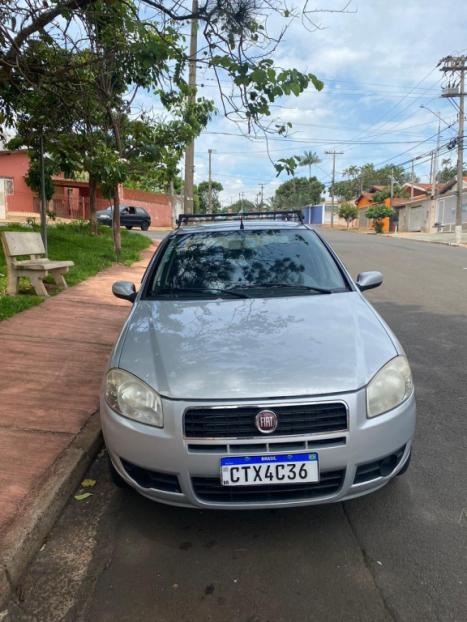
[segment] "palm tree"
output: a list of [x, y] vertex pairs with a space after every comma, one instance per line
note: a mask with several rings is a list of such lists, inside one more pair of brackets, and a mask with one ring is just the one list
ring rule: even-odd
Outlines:
[[299, 157], [299, 166], [308, 166], [309, 170], [309, 178], [311, 178], [311, 165], [317, 164], [321, 162], [321, 160], [318, 155], [314, 152], [310, 151], [305, 151], [303, 156]]

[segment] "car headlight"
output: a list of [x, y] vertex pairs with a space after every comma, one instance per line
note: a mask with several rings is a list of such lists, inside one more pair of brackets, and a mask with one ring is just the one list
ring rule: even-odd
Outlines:
[[379, 370], [367, 386], [367, 416], [370, 418], [384, 413], [396, 407], [408, 398], [411, 394], [413, 390], [413, 382], [410, 367], [405, 356], [400, 355], [391, 360]]
[[141, 423], [157, 427], [163, 427], [163, 420], [162, 403], [160, 397], [154, 390], [141, 380], [128, 372], [115, 368], [110, 370], [107, 374], [105, 386], [105, 399], [107, 403], [114, 411], [123, 416]]

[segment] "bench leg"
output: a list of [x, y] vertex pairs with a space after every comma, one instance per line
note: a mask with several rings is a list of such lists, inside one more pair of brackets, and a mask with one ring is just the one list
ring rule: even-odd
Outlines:
[[42, 280], [44, 275], [40, 274], [28, 276], [36, 293], [36, 295], [44, 297], [48, 297], [48, 293]]
[[63, 273], [67, 271], [66, 269], [64, 272], [60, 271], [55, 271], [51, 273], [55, 282], [55, 284], [59, 287], [63, 289], [65, 289], [68, 287], [65, 279], [63, 275]]
[[18, 294], [18, 290], [19, 278], [16, 273], [12, 270], [8, 270], [7, 289], [7, 294], [10, 295], [16, 295]]

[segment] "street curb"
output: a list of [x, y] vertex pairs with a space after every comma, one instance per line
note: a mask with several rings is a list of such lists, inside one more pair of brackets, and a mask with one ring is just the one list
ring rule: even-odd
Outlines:
[[431, 244], [435, 244], [445, 246], [460, 248], [467, 248], [467, 243], [462, 243], [458, 244], [454, 242], [449, 242], [438, 240], [433, 240], [419, 239], [411, 237], [401, 236], [390, 234], [380, 234], [386, 237], [396, 239], [412, 241], [422, 243]]
[[85, 472], [102, 445], [102, 438], [98, 413], [95, 412], [64, 452], [52, 466], [40, 488], [36, 489], [34, 499], [21, 516], [6, 533], [0, 549], [0, 610], [11, 596], [27, 566], [40, 549], [44, 541]]

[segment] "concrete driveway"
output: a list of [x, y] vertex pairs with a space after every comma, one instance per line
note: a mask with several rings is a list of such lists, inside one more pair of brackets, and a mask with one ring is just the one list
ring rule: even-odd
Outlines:
[[22, 584], [18, 599], [9, 606], [10, 622], [72, 620], [99, 622], [164, 622], [187, 621], [243, 622], [358, 621], [467, 621], [467, 445], [466, 403], [467, 399], [467, 249], [343, 232], [325, 233], [354, 275], [361, 270], [381, 270], [385, 276], [384, 286], [368, 295], [401, 340], [411, 361], [416, 383], [419, 418], [412, 464], [407, 474], [375, 494], [342, 504], [293, 510], [250, 512], [208, 512], [171, 508], [155, 504], [128, 491], [114, 490], [108, 479], [103, 455], [93, 465], [89, 476], [98, 479], [93, 498], [81, 504], [72, 500]]

